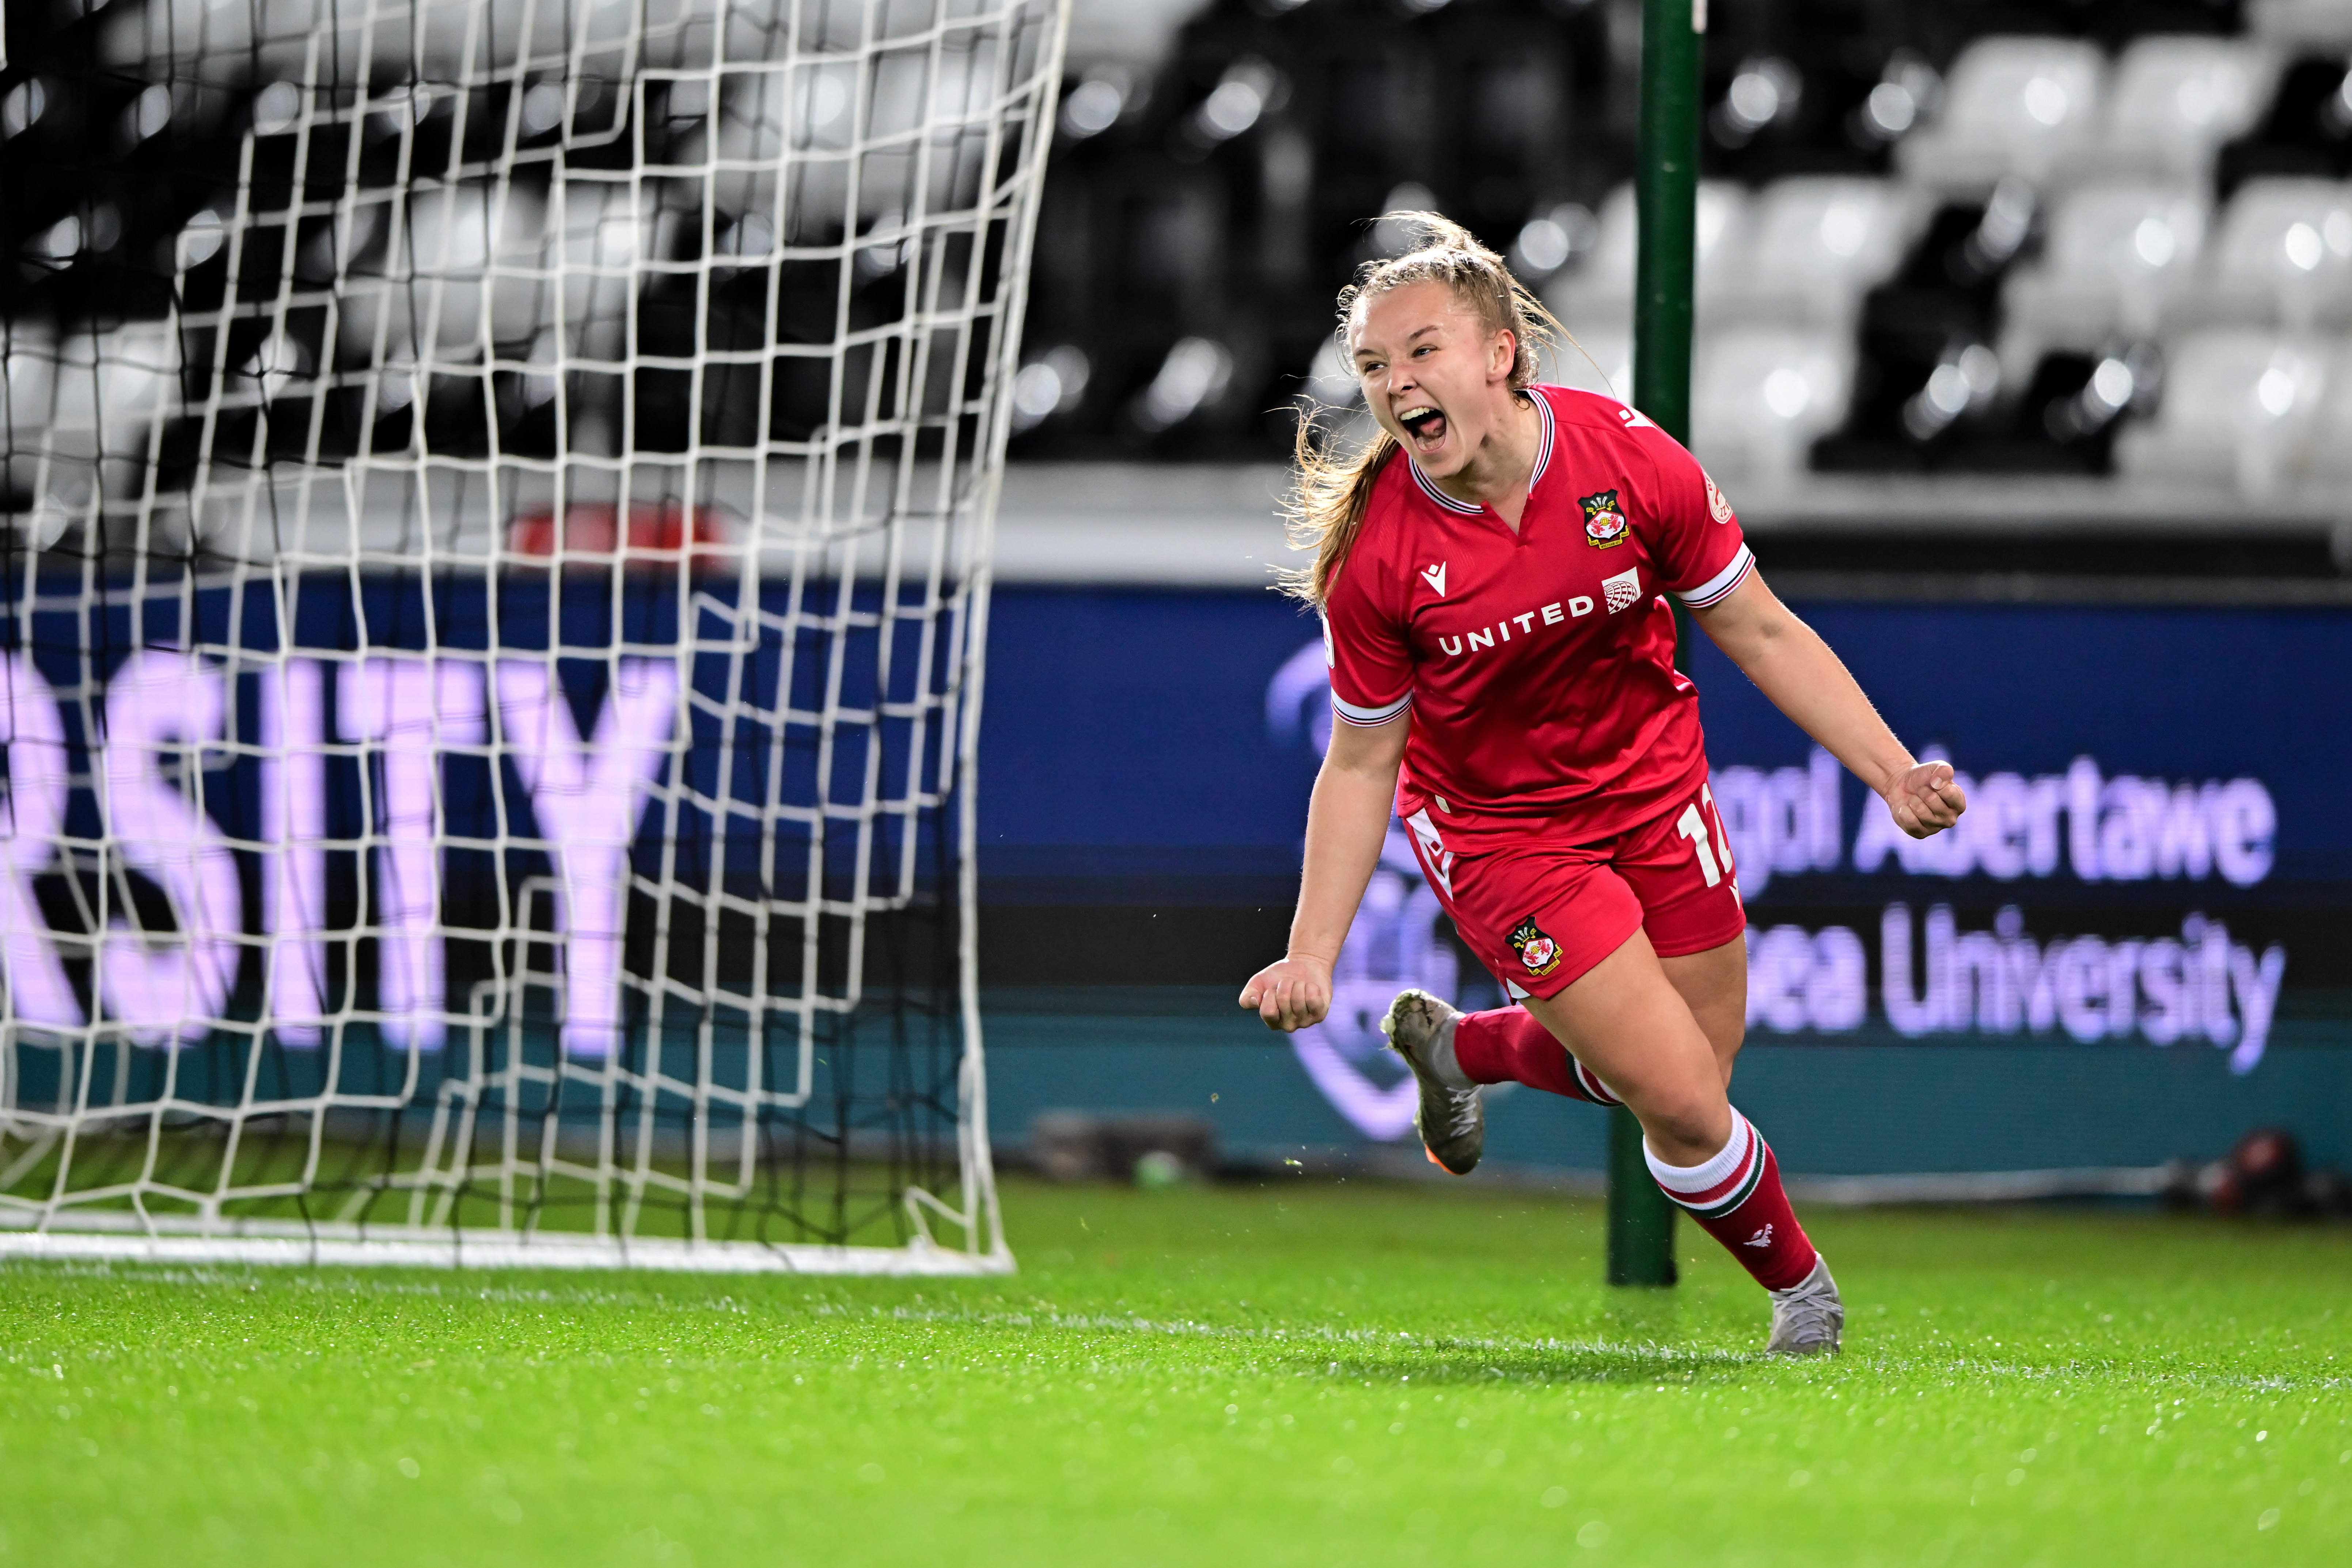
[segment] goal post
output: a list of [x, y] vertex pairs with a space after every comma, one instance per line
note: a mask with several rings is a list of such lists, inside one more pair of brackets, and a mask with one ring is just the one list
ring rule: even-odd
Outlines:
[[0, 1256], [929, 1273], [1010, 1270], [993, 1184], [977, 989], [975, 771], [992, 529], [1068, 0], [152, 0], [14, 47], [0, 89], [0, 158], [39, 157], [52, 114], [90, 131], [19, 184], [16, 276], [0, 283], [9, 536], [0, 571]]

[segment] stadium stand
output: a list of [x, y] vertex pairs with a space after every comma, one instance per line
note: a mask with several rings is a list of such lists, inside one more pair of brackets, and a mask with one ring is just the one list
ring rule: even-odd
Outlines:
[[1803, 469], [1811, 442], [1843, 422], [1850, 395], [1853, 370], [1849, 340], [1832, 331], [1746, 325], [1708, 333], [1696, 349], [1692, 392], [1693, 442], [1724, 475], [1786, 475]]
[[2095, 139], [2054, 172], [2099, 177], [2143, 175], [2188, 184], [2203, 182], [2220, 145], [2252, 130], [2274, 91], [2277, 64], [2272, 50], [2253, 41], [2188, 37], [2152, 37], [2132, 44], [2118, 60]]
[[[2326, 335], [2352, 328], [2352, 0], [1715, 0], [1706, 43], [1697, 309], [1701, 456], [1819, 502], [1859, 475], [1923, 485], [1982, 473], [2075, 474], [2131, 487], [2157, 470], [2120, 458], [2154, 442], [2119, 437], [2185, 394], [2177, 367], [2193, 340], [2220, 330], [2283, 333], [2314, 363], [2333, 363]], [[1629, 395], [1640, 0], [1127, 0], [1083, 7], [1074, 29], [1016, 403], [1015, 460], [1280, 462], [1303, 400], [1349, 401], [1351, 387], [1326, 350], [1334, 289], [1395, 237], [1374, 220], [1385, 209], [1434, 205], [1507, 252], [1583, 345], [1557, 363], [1563, 379]], [[124, 9], [12, 3], [0, 118], [6, 159], [0, 315], [67, 343], [96, 320], [156, 318], [162, 302], [132, 295], [154, 268], [112, 262], [206, 243], [218, 226], [196, 187], [147, 178], [162, 163], [232, 174], [236, 116], [204, 97], [151, 102], [102, 67], [103, 35]], [[2297, 517], [2326, 513], [2315, 460], [2189, 467], [2225, 490], [2253, 473]], [[430, 399], [397, 418], [503, 420], [502, 441], [526, 446], [546, 416], [520, 381], [509, 410]], [[11, 415], [39, 415], [51, 391], [12, 384]], [[1764, 366], [1754, 387], [1712, 393], [1729, 365]], [[135, 435], [140, 389], [125, 385], [117, 427]], [[2212, 509], [2175, 484], [2150, 505]]]
[[1755, 199], [1748, 221], [1714, 264], [1726, 316], [1743, 321], [1780, 323], [1801, 322], [1850, 336], [1862, 295], [1891, 274], [1914, 241], [1928, 209], [1914, 192], [1885, 180], [1854, 176], [1793, 176], [1772, 184]]
[[2218, 238], [2207, 247], [2205, 272], [2170, 305], [2167, 324], [2177, 330], [2223, 324], [2275, 326], [2295, 331], [2340, 329], [2352, 315], [2352, 187], [2320, 179], [2276, 177], [2251, 182], [2240, 189], [2221, 218]]
[[2245, 10], [2249, 29], [2256, 35], [2279, 43], [2321, 48], [2352, 47], [2352, 8], [2338, 0], [2251, 0]]
[[[1965, 474], [2084, 475], [2189, 517], [2243, 484], [2309, 535], [2340, 533], [2315, 485], [2335, 386], [2333, 335], [2352, 325], [2352, 0], [2151, 0], [2139, 4], [1926, 1], [1898, 5], [1717, 1], [1708, 24], [1695, 373], [1695, 441], [1708, 462], [1750, 474], [1751, 510], [1835, 501], [1851, 476], [1931, 485]], [[1580, 343], [1554, 370], [1570, 384], [1629, 392], [1639, 5], [1632, 0], [1453, 0], [1402, 8], [1381, 0], [1218, 0], [1200, 6], [1155, 69], [1073, 51], [1070, 99], [1027, 351], [1064, 391], [1019, 437], [1016, 458], [1280, 460], [1300, 397], [1350, 397], [1336, 361], [1318, 362], [1332, 289], [1389, 239], [1371, 215], [1427, 201], [1511, 253]], [[2235, 391], [2186, 389], [2185, 373], [2249, 363], [2246, 333], [2271, 334], [2292, 359], [2293, 408], [2195, 441], [2177, 435], [2196, 411], [2255, 400], [2271, 362]], [[1231, 370], [1176, 420], [1147, 401], [1179, 344], [1221, 344]], [[1459, 137], [1407, 130], [1459, 123]]]
[[2161, 184], [2134, 182], [2087, 185], [2063, 197], [2050, 219], [2048, 238], [2040, 264], [2014, 272], [2004, 288], [2005, 323], [2000, 348], [2004, 378], [2021, 383], [2050, 351], [2093, 352], [2116, 335], [2141, 341], [2155, 333], [2168, 304], [2188, 288], [2195, 274], [2206, 226], [2206, 203], [2198, 193]]
[[2250, 496], [2269, 496], [2298, 478], [2307, 463], [2324, 397], [2334, 376], [2335, 344], [2305, 336], [2240, 329], [2202, 332], [2182, 340], [2172, 357], [2166, 396], [2153, 419], [2121, 433], [2116, 450], [2117, 466], [2125, 474], [2151, 479], [2232, 484]]
[[[1634, 193], [1629, 182], [1614, 188], [1601, 205], [1596, 226], [1597, 237], [1580, 264], [1562, 270], [1547, 294], [1547, 304], [1573, 330], [1631, 331], [1637, 230]], [[1732, 181], [1710, 180], [1701, 183], [1697, 198], [1694, 309], [1703, 321], [1717, 315], [1738, 281], [1738, 271], [1754, 248], [1747, 241], [1753, 203], [1749, 192]]]
[[2095, 45], [2076, 40], [2002, 37], [1973, 44], [1952, 67], [1941, 115], [1898, 147], [1897, 163], [1906, 180], [1940, 194], [1963, 195], [1986, 194], [2006, 174], [2044, 182], [2070, 157], [2091, 146], [2107, 73], [2106, 61]]

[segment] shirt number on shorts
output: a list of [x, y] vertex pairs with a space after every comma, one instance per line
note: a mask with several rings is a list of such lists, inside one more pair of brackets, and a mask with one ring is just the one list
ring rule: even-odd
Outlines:
[[1724, 854], [1719, 862], [1716, 847], [1710, 840], [1708, 826], [1697, 802], [1686, 806], [1676, 824], [1680, 836], [1691, 841], [1706, 886], [1713, 889], [1723, 881], [1723, 867], [1729, 863], [1728, 853]]

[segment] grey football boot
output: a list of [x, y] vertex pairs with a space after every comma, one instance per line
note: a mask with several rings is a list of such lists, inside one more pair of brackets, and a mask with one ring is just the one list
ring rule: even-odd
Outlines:
[[1422, 990], [1405, 990], [1395, 998], [1380, 1026], [1391, 1049], [1403, 1059], [1414, 1075], [1420, 1090], [1414, 1121], [1430, 1160], [1451, 1173], [1465, 1176], [1476, 1167], [1483, 1152], [1484, 1111], [1478, 1087], [1456, 1088], [1438, 1079], [1430, 1060], [1434, 1048], [1450, 1043], [1450, 1033], [1462, 1014], [1444, 1001]]
[[1838, 1352], [1844, 1317], [1840, 1293], [1824, 1260], [1820, 1258], [1805, 1279], [1787, 1289], [1769, 1291], [1774, 1306], [1766, 1354], [1775, 1356], [1806, 1356]]

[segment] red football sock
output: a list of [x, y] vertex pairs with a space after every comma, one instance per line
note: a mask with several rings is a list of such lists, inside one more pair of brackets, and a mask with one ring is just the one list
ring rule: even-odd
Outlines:
[[1732, 1136], [1722, 1152], [1698, 1166], [1677, 1167], [1665, 1164], [1643, 1143], [1650, 1171], [1667, 1197], [1684, 1208], [1768, 1289], [1786, 1289], [1804, 1280], [1818, 1261], [1818, 1254], [1798, 1222], [1780, 1179], [1775, 1157], [1761, 1137], [1735, 1108]]
[[1454, 1043], [1456, 1062], [1465, 1075], [1477, 1083], [1514, 1082], [1587, 1102], [1612, 1106], [1622, 1102], [1593, 1077], [1538, 1019], [1519, 1006], [1464, 1015], [1457, 1022]]

